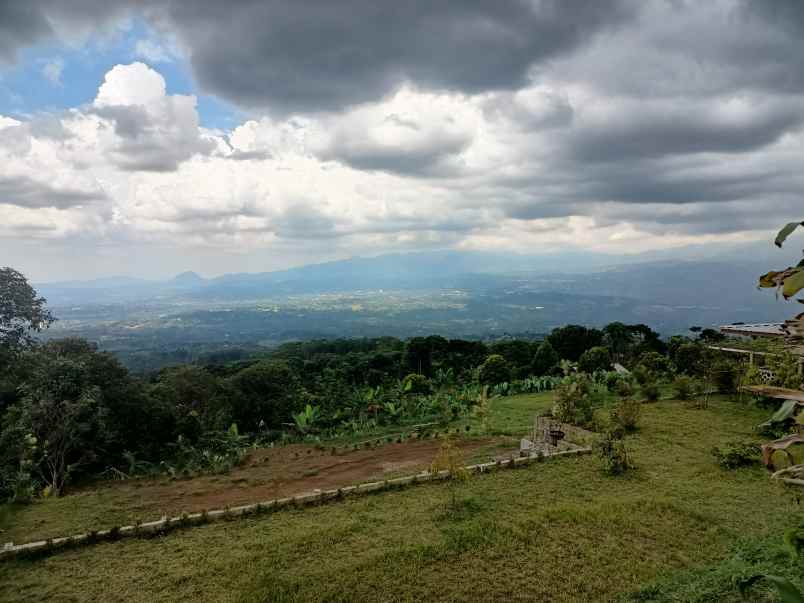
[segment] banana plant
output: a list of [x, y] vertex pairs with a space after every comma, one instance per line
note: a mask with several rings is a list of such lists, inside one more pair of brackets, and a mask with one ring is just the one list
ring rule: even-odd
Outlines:
[[393, 420], [397, 420], [401, 416], [403, 409], [402, 405], [398, 403], [388, 402], [383, 403], [383, 411], [389, 418]]
[[307, 404], [305, 408], [300, 412], [292, 415], [296, 429], [302, 434], [307, 434], [313, 429], [315, 424], [320, 418], [320, 411], [318, 407]]
[[433, 378], [434, 383], [438, 387], [442, 387], [450, 384], [454, 382], [454, 372], [452, 368], [443, 369], [443, 368], [437, 369]]
[[[776, 288], [778, 293], [780, 289], [785, 300], [791, 298], [804, 288], [804, 259], [794, 267], [789, 267], [783, 270], [777, 271], [771, 271], [759, 277], [759, 288]], [[788, 237], [791, 234], [800, 226], [804, 226], [804, 222], [790, 222], [783, 227], [779, 232], [775, 240], [775, 245], [781, 248]]]

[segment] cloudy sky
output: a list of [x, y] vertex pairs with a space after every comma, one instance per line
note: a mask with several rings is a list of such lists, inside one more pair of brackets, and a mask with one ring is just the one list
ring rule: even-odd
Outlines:
[[487, 0], [383, 2], [356, 0], [256, 1], [11, 0], [0, 2], [0, 265], [14, 265], [38, 281], [122, 274], [163, 277], [188, 268], [209, 276], [229, 271], [261, 271], [338, 258], [398, 251], [453, 248], [537, 252], [578, 249], [619, 254], [703, 244], [713, 247], [763, 240], [781, 223], [804, 215], [804, 3], [797, 1]]

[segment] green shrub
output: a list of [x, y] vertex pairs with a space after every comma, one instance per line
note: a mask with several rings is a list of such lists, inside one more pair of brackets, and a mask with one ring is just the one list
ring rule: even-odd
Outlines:
[[772, 372], [774, 376], [772, 384], [781, 387], [796, 389], [803, 386], [802, 376], [799, 372], [798, 358], [788, 352], [784, 352], [776, 356], [768, 357], [768, 367]]
[[634, 392], [634, 388], [631, 381], [625, 378], [621, 378], [617, 383], [615, 388], [615, 392], [619, 397], [623, 398], [627, 398], [632, 396]]
[[495, 354], [489, 356], [479, 368], [478, 379], [481, 384], [488, 385], [496, 385], [511, 380], [511, 369], [508, 363], [503, 356]]
[[402, 389], [407, 394], [427, 394], [431, 392], [431, 388], [429, 380], [423, 375], [415, 373], [412, 373], [405, 376], [402, 383]]
[[642, 384], [641, 388], [641, 392], [644, 397], [647, 401], [654, 402], [658, 400], [660, 396], [660, 389], [658, 384], [654, 381], [649, 381]]
[[671, 363], [668, 357], [654, 351], [648, 351], [640, 355], [637, 364], [644, 367], [651, 372], [658, 375], [664, 375], [672, 371]]
[[656, 381], [657, 377], [646, 365], [639, 364], [632, 369], [632, 374], [636, 382], [641, 386], [649, 382]]
[[739, 364], [731, 360], [723, 358], [717, 361], [712, 368], [713, 378], [718, 391], [721, 393], [732, 393], [736, 391], [740, 370]]
[[680, 400], [685, 401], [689, 400], [694, 396], [695, 392], [694, 382], [692, 378], [687, 375], [677, 375], [673, 382], [674, 397]]
[[585, 351], [580, 357], [578, 364], [579, 370], [588, 374], [592, 374], [598, 371], [607, 371], [611, 368], [612, 362], [610, 353], [607, 348], [600, 346], [595, 346]]
[[598, 457], [602, 462], [603, 471], [608, 475], [620, 475], [633, 468], [633, 464], [623, 438], [621, 430], [613, 430], [606, 433], [595, 445], [595, 451]]
[[594, 418], [594, 408], [601, 404], [601, 394], [596, 389], [590, 378], [586, 375], [581, 374], [568, 379], [561, 383], [557, 389], [552, 413], [555, 418], [562, 422], [582, 426], [587, 426], [591, 424]]
[[626, 432], [631, 432], [636, 430], [638, 421], [641, 411], [641, 403], [631, 398], [627, 398], [620, 401], [611, 411], [610, 417], [612, 425], [621, 429]]
[[696, 375], [701, 373], [702, 367], [705, 363], [705, 355], [706, 351], [704, 347], [697, 343], [690, 342], [681, 344], [674, 350], [673, 359], [677, 372], [691, 375]]
[[753, 465], [759, 462], [761, 453], [761, 447], [754, 442], [746, 442], [735, 441], [727, 443], [724, 446], [712, 448], [712, 453], [721, 467], [725, 469], [733, 469], [741, 467]]
[[615, 371], [611, 371], [606, 373], [604, 380], [605, 385], [609, 391], [614, 392], [616, 388], [618, 383], [622, 380], [621, 375]]

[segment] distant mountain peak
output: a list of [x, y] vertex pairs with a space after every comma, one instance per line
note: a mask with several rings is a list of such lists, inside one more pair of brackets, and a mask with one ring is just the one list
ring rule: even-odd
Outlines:
[[181, 285], [190, 285], [201, 284], [206, 280], [194, 271], [186, 271], [177, 275], [172, 279], [173, 283]]

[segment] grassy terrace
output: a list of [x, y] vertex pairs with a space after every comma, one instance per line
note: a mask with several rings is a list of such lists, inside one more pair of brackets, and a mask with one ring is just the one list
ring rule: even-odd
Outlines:
[[[622, 478], [604, 477], [593, 457], [578, 457], [477, 477], [460, 487], [461, 511], [444, 513], [448, 492], [444, 485], [425, 485], [302, 510], [205, 526], [149, 540], [127, 540], [70, 551], [45, 559], [0, 563], [0, 601], [187, 601], [319, 601], [510, 600], [581, 601], [596, 600], [739, 601], [731, 577], [761, 570], [786, 575], [804, 586], [804, 565], [793, 563], [780, 547], [782, 532], [803, 517], [802, 508], [760, 468], [725, 471], [718, 468], [709, 452], [713, 446], [751, 436], [751, 428], [768, 414], [745, 403], [716, 399], [706, 411], [668, 400], [644, 406], [640, 432], [628, 439], [638, 469]], [[19, 511], [6, 511], [5, 528], [17, 531], [44, 518], [74, 526], [77, 517], [105, 519], [111, 509], [99, 491], [47, 502]], [[548, 396], [522, 396], [495, 401], [493, 424], [502, 430], [529, 423], [533, 410], [547, 405]], [[758, 589], [753, 600], [771, 600], [769, 592]]]
[[[0, 506], [0, 543], [12, 541], [17, 543], [84, 532], [88, 530], [157, 519], [163, 515], [176, 516], [185, 511], [192, 512], [274, 498], [273, 491], [260, 495], [258, 487], [251, 497], [247, 492], [274, 479], [286, 485], [291, 476], [296, 478], [315, 477], [323, 467], [335, 461], [326, 451], [312, 451], [315, 455], [312, 463], [299, 462], [289, 454], [279, 454], [264, 467], [234, 471], [230, 474], [201, 476], [193, 479], [172, 480], [168, 478], [132, 480], [126, 483], [114, 482], [83, 489], [69, 496], [44, 500], [29, 506]], [[533, 420], [534, 413], [547, 408], [552, 404], [553, 393], [546, 392], [541, 394], [514, 396], [494, 400], [487, 428], [495, 436], [466, 442], [474, 444], [465, 451], [465, 462], [485, 462], [497, 454], [509, 453], [518, 446], [519, 438]], [[337, 480], [327, 487], [336, 487], [367, 481], [371, 478], [388, 478], [412, 474], [427, 467], [435, 455], [439, 442], [433, 442], [419, 455], [413, 455], [415, 463], [409, 459], [396, 470], [366, 467], [364, 471]], [[400, 432], [399, 426], [377, 430], [372, 436], [361, 435], [350, 439], [331, 442], [340, 446], [371, 439], [383, 439], [386, 434]], [[233, 500], [217, 500], [205, 495], [220, 489], [243, 490], [242, 496], [233, 495]], [[305, 488], [303, 479], [298, 479], [299, 486], [282, 489], [281, 496], [306, 492], [322, 485], [312, 483]], [[453, 425], [466, 437], [465, 427], [468, 423], [476, 435], [479, 422], [475, 419], [464, 419]], [[362, 450], [346, 458], [379, 456], [374, 450]], [[281, 472], [277, 470], [291, 464], [302, 465], [294, 472]], [[309, 448], [290, 447], [304, 457]], [[405, 445], [401, 451], [419, 447], [416, 442]], [[383, 447], [378, 451], [385, 456], [387, 450]]]

